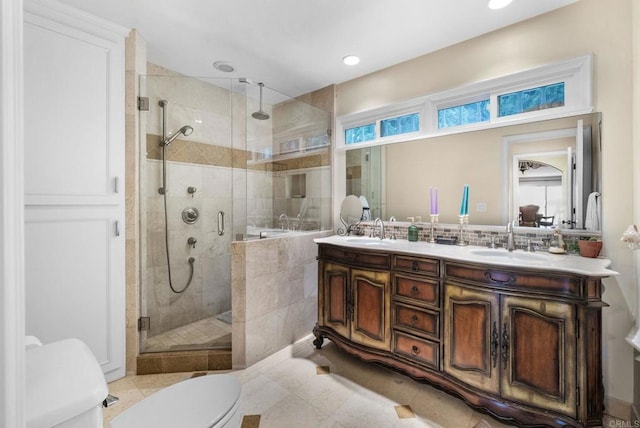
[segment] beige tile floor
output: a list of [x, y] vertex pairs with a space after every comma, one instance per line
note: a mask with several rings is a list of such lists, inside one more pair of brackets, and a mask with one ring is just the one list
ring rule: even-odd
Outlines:
[[[311, 336], [243, 370], [233, 372], [242, 383], [242, 413], [248, 416], [244, 427], [255, 426], [259, 419], [259, 428], [360, 428], [388, 428], [447, 427], [455, 428], [488, 427], [499, 428], [507, 426], [486, 415], [476, 412], [461, 401], [427, 385], [418, 383], [409, 378], [382, 367], [365, 363], [341, 351], [332, 343], [326, 341], [322, 349], [318, 351], [312, 345]], [[194, 373], [173, 373], [141, 376], [128, 376], [109, 385], [110, 393], [121, 398], [117, 404], [105, 410], [105, 428], [109, 420], [128, 407], [161, 388], [191, 377]], [[605, 427], [627, 426], [608, 416], [603, 423]]]
[[147, 338], [144, 351], [149, 352], [171, 351], [183, 349], [192, 349], [200, 347], [205, 348], [211, 348], [211, 344], [215, 343], [216, 347], [224, 346], [229, 347], [231, 346], [230, 336], [231, 332], [231, 324], [226, 323], [214, 317], [210, 317], [168, 331], [151, 337]]

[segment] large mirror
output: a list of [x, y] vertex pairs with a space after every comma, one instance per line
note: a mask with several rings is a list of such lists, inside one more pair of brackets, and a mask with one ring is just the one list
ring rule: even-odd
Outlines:
[[601, 113], [583, 115], [430, 138], [388, 145], [348, 150], [346, 154], [346, 193], [363, 197], [370, 209], [371, 218], [379, 217], [387, 219], [393, 215], [400, 221], [417, 215], [428, 221], [430, 187], [438, 187], [440, 223], [457, 223], [463, 186], [469, 183], [469, 223], [483, 225], [503, 225], [510, 220], [523, 227], [555, 227], [599, 230], [601, 224], [586, 215], [596, 209], [588, 204], [594, 200], [601, 204], [598, 193], [601, 187], [600, 140]]

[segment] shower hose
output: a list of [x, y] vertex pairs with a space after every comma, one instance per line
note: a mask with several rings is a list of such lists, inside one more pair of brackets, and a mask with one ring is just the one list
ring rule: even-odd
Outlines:
[[163, 189], [164, 215], [165, 246], [167, 263], [169, 286], [173, 293], [180, 294], [186, 291], [189, 287], [193, 279], [195, 258], [189, 257], [188, 261], [190, 268], [189, 278], [186, 285], [181, 289], [177, 290], [174, 286], [172, 281], [171, 266], [169, 248], [168, 220], [167, 207], [166, 177], [166, 168], [165, 145], [162, 151], [163, 185]]

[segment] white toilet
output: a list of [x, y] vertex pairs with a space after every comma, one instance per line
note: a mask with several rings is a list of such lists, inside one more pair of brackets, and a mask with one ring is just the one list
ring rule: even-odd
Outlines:
[[[89, 348], [79, 339], [69, 339], [43, 345], [35, 338], [29, 336], [26, 340], [26, 428], [103, 428], [102, 404], [108, 394], [108, 388], [99, 364]], [[142, 427], [167, 428], [214, 428], [224, 427], [235, 428], [241, 426], [240, 397], [240, 384], [237, 378], [231, 375], [209, 375], [189, 379], [160, 390], [127, 409], [111, 421], [110, 428], [138, 428]]]
[[102, 403], [108, 395], [107, 384], [101, 369], [94, 355], [84, 343], [77, 339], [69, 339], [42, 345], [34, 337], [27, 338], [25, 373], [26, 411], [26, 428], [97, 428], [103, 425]]

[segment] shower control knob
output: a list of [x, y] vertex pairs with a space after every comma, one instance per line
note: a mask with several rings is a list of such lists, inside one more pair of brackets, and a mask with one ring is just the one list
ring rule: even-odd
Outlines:
[[192, 224], [196, 222], [198, 220], [199, 216], [199, 212], [196, 208], [192, 207], [188, 208], [185, 208], [182, 212], [182, 218], [184, 222], [188, 224]]

